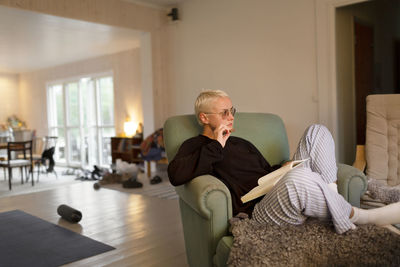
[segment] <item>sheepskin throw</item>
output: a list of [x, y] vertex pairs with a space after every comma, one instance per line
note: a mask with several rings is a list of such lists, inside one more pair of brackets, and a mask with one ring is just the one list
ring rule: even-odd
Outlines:
[[400, 200], [400, 185], [394, 186], [392, 186], [384, 185], [381, 181], [368, 177], [368, 193], [372, 198], [380, 201], [384, 203], [392, 203], [399, 202]]
[[231, 218], [231, 230], [234, 237], [233, 245], [227, 264], [231, 266], [324, 266], [400, 266], [400, 236], [393, 233], [385, 228], [370, 225], [358, 226], [356, 230], [352, 230], [340, 235], [335, 232], [332, 224], [309, 219], [305, 224], [297, 226], [265, 226], [247, 218], [245, 219]]

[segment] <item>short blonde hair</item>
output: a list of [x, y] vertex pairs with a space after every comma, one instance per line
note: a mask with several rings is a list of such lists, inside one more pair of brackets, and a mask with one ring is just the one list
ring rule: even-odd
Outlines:
[[205, 90], [200, 93], [195, 102], [195, 114], [198, 121], [202, 126], [202, 122], [199, 118], [199, 114], [202, 112], [209, 112], [210, 105], [211, 105], [213, 101], [221, 97], [229, 97], [229, 95], [225, 92], [221, 90]]

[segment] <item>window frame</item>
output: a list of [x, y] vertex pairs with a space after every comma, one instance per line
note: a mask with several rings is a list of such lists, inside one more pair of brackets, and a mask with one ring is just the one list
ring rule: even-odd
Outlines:
[[[85, 158], [86, 154], [91, 152], [85, 152], [84, 141], [86, 136], [85, 131], [86, 127], [90, 131], [94, 129], [96, 136], [96, 151], [97, 149], [96, 158], [97, 163], [101, 166], [108, 166], [112, 162], [103, 162], [103, 157], [102, 153], [104, 145], [102, 136], [103, 136], [103, 129], [112, 129], [115, 136], [115, 82], [114, 75], [112, 71], [95, 73], [51, 81], [46, 83], [47, 97], [47, 107], [48, 129], [49, 135], [62, 129], [64, 132], [64, 154], [65, 158], [60, 160], [61, 159], [56, 158], [56, 163], [61, 166], [84, 167], [91, 164], [89, 157], [87, 163]], [[99, 94], [100, 89], [98, 85], [100, 78], [112, 78], [113, 94], [113, 124], [102, 124], [101, 115], [101, 100]], [[83, 125], [83, 119], [84, 114], [83, 107], [83, 101], [81, 83], [81, 79], [87, 78], [93, 82], [94, 98], [94, 107], [95, 125]], [[67, 88], [67, 84], [76, 83], [78, 87], [78, 93], [79, 125], [71, 125], [68, 120], [69, 112]], [[52, 88], [57, 85], [61, 86], [63, 102], [63, 125], [58, 125], [57, 114], [53, 114], [54, 108], [54, 103], [52, 103]], [[78, 129], [80, 141], [80, 162], [71, 160], [70, 141], [69, 133], [74, 129]]]

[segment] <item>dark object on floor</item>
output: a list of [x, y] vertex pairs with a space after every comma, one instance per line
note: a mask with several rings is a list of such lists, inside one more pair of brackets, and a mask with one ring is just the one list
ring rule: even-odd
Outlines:
[[41, 166], [45, 166], [46, 168], [46, 174], [50, 173], [54, 173], [57, 179], [58, 177], [57, 173], [54, 169], [55, 163], [54, 159], [55, 147], [50, 147], [49, 149], [45, 149], [42, 154], [40, 161], [39, 160], [36, 164], [38, 168], [38, 176], [37, 180], [39, 181], [39, 177], [40, 169]]
[[160, 176], [154, 176], [150, 181], [151, 184], [157, 184], [162, 182], [162, 180]]
[[76, 223], [80, 221], [82, 217], [82, 213], [79, 211], [67, 205], [63, 204], [58, 207], [57, 212], [62, 218], [72, 223]]
[[[39, 181], [40, 172], [41, 173], [45, 173], [47, 176], [49, 173], [53, 173], [58, 179], [58, 177], [57, 173], [54, 168], [55, 164], [54, 157], [56, 145], [58, 137], [54, 136], [47, 136], [43, 138], [35, 138], [35, 147], [36, 145], [40, 148], [39, 150], [43, 149], [39, 158], [37, 155], [33, 155], [34, 164], [37, 169], [37, 180]], [[41, 167], [45, 167], [45, 171], [41, 171]]]
[[[55, 152], [55, 147], [51, 147], [51, 148], [44, 150], [42, 154], [42, 160], [44, 161], [49, 160], [49, 164], [46, 170], [48, 173], [53, 172], [54, 168], [55, 162], [53, 157]], [[43, 163], [44, 165], [44, 162]]]
[[105, 174], [105, 170], [95, 165], [94, 164], [94, 169], [91, 173], [91, 178], [94, 180], [101, 180], [102, 176]]
[[80, 174], [78, 174], [76, 180], [83, 180], [81, 181], [88, 180], [92, 180], [92, 178], [91, 171], [87, 169], [81, 169]]
[[101, 185], [100, 187], [100, 183], [97, 182], [93, 184], [94, 189], [96, 190], [100, 189]]
[[89, 170], [91, 169], [85, 168], [87, 169], [81, 169], [80, 174], [78, 174], [76, 180], [83, 180], [81, 181], [88, 180], [94, 180], [96, 181], [100, 179], [101, 177], [100, 175], [99, 177], [96, 171]]
[[358, 225], [356, 230], [352, 230], [340, 235], [335, 232], [332, 224], [320, 222], [314, 219], [308, 219], [304, 224], [296, 226], [292, 225], [288, 226], [262, 225], [248, 219], [236, 220], [231, 219], [232, 233], [234, 237], [232, 246], [227, 264], [231, 266], [400, 266], [400, 236], [384, 228], [373, 225]]
[[94, 164], [93, 170], [88, 169], [90, 168], [82, 169], [81, 168], [80, 174], [77, 175], [77, 180], [102, 180], [104, 175], [109, 174], [109, 170], [107, 169], [101, 168], [95, 165]]
[[143, 184], [137, 181], [136, 177], [133, 177], [128, 180], [123, 182], [122, 184], [123, 188], [139, 188], [143, 187]]
[[99, 254], [111, 250], [115, 248], [89, 238], [79, 234], [31, 215], [19, 210], [11, 211], [0, 213], [0, 240], [2, 240], [0, 247], [0, 252], [1, 266], [33, 266], [37, 267], [46, 266], [59, 266]]

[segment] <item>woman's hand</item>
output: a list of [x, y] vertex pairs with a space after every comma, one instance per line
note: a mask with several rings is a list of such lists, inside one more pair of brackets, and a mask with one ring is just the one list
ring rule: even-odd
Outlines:
[[231, 127], [229, 127], [225, 125], [220, 125], [219, 127], [215, 129], [213, 133], [214, 133], [214, 139], [220, 142], [221, 146], [224, 147], [225, 147], [226, 142], [229, 137], [230, 136], [232, 131]]

